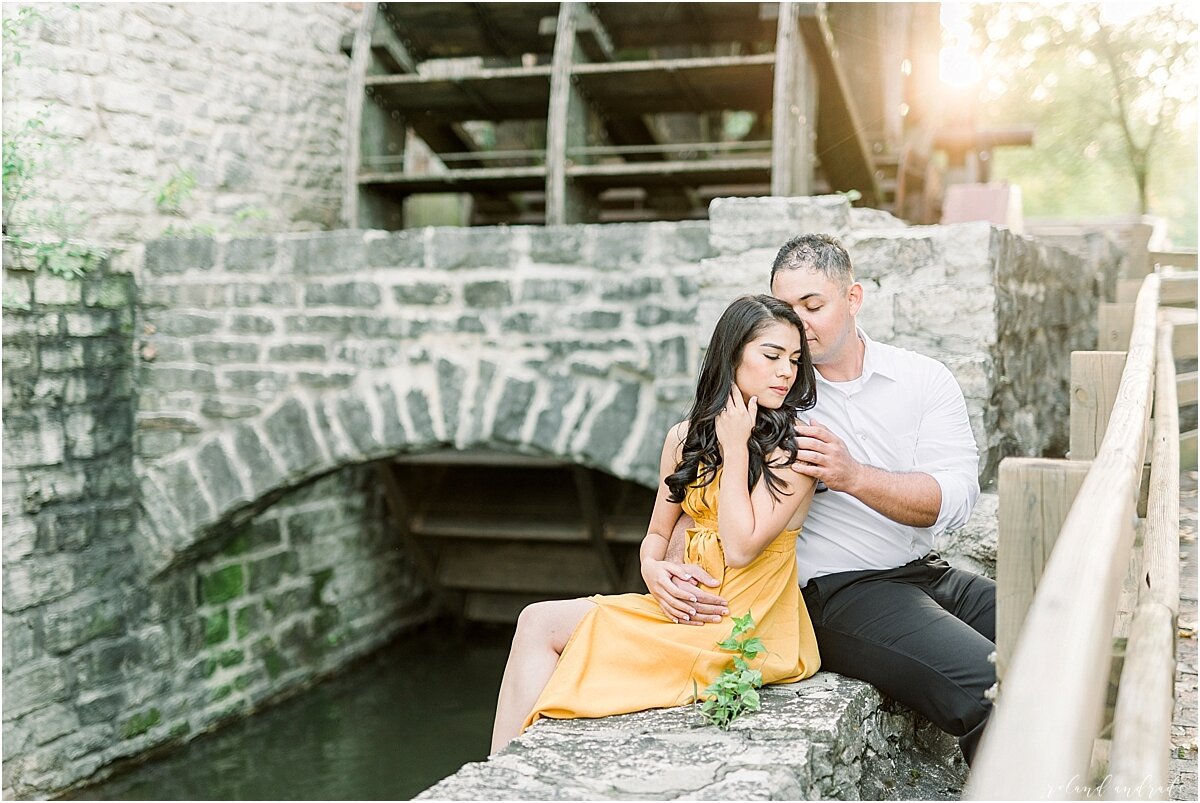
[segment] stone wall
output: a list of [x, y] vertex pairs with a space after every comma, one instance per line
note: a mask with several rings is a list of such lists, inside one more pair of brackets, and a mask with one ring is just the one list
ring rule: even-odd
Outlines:
[[[32, 196], [15, 207], [15, 223], [21, 230], [55, 228], [85, 241], [126, 244], [162, 236], [165, 231], [273, 231], [335, 228], [340, 219], [346, 137], [343, 130], [349, 60], [340, 50], [340, 38], [357, 24], [357, 11], [341, 3], [237, 3], [231, 4], [101, 3], [72, 6], [64, 4], [4, 4], [4, 19], [16, 19], [20, 7], [35, 7], [41, 20], [19, 28], [20, 66], [4, 65], [4, 113], [6, 135], [41, 113], [46, 124], [33, 140], [47, 145], [31, 152], [40, 163], [28, 188]], [[173, 177], [191, 173], [196, 187], [173, 211], [160, 209], [154, 199]]]
[[226, 521], [189, 560], [151, 577], [133, 549], [141, 492], [135, 472], [134, 285], [129, 275], [112, 275], [105, 264], [80, 282], [7, 269], [4, 318], [3, 707], [3, 796], [41, 797], [106, 773], [113, 763], [164, 743], [182, 741], [300, 688], [380, 645], [426, 614], [420, 583], [387, 522], [374, 473], [354, 466], [287, 490], [270, 506], [236, 526]]

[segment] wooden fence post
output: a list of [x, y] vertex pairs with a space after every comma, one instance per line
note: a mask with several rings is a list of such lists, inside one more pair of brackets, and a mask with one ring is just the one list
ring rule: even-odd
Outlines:
[[1059, 460], [1035, 458], [1007, 458], [1001, 462], [998, 485], [1000, 502], [997, 554], [997, 598], [996, 661], [997, 679], [1002, 680], [1037, 585], [1063, 523], [1090, 467], [1090, 461]]
[[1073, 460], [1090, 460], [1094, 458], [1105, 433], [1115, 401], [1126, 359], [1126, 351], [1078, 351], [1071, 353], [1070, 408], [1070, 428], [1069, 457]]
[[1133, 324], [1135, 304], [1129, 303], [1109, 303], [1101, 302], [1098, 308], [1098, 340], [1097, 349], [1102, 350], [1128, 350]]

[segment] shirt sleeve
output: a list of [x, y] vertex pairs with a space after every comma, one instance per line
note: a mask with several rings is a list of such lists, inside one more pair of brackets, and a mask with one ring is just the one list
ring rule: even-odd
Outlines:
[[936, 370], [931, 372], [917, 439], [915, 455], [915, 470], [930, 474], [941, 487], [941, 501], [939, 515], [931, 530], [936, 533], [964, 525], [968, 520], [980, 493], [978, 481], [978, 450], [971, 427], [962, 390], [948, 369], [940, 363], [936, 363]]

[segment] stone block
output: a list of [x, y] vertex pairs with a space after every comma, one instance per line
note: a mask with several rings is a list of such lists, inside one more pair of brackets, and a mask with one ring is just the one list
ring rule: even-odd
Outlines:
[[[830, 196], [739, 198], [716, 198], [709, 206], [710, 241], [715, 251], [724, 255], [733, 255], [760, 248], [772, 250], [771, 259], [788, 240], [799, 235], [813, 233], [827, 233], [840, 236], [850, 229], [850, 203], [844, 196]], [[767, 272], [772, 261], [768, 260], [762, 268]]]
[[393, 296], [397, 303], [408, 305], [441, 305], [450, 302], [453, 297], [453, 289], [450, 284], [435, 282], [414, 282], [403, 284], [399, 284], [392, 287]]
[[33, 287], [33, 299], [36, 304], [47, 306], [70, 306], [79, 305], [82, 301], [82, 284], [78, 279], [61, 277], [45, 272], [35, 275]]
[[270, 273], [273, 269], [278, 248], [275, 238], [253, 238], [249, 239], [234, 239], [225, 244], [223, 266], [227, 271], [242, 273]]
[[452, 270], [484, 267], [505, 268], [513, 266], [516, 261], [513, 232], [506, 227], [449, 228], [440, 227], [432, 229], [428, 257], [429, 267], [435, 270]]
[[229, 331], [234, 334], [260, 335], [273, 333], [276, 328], [275, 322], [270, 318], [262, 315], [242, 314], [235, 314], [230, 317]]
[[330, 306], [372, 308], [379, 306], [381, 298], [379, 287], [370, 282], [344, 282], [333, 284], [310, 284], [305, 289], [305, 304], [310, 307], [321, 306]]
[[304, 343], [291, 342], [271, 347], [267, 353], [267, 362], [324, 362], [328, 359], [326, 345], [319, 343]]
[[970, 518], [962, 527], [939, 534], [935, 539], [934, 549], [954, 567], [995, 579], [998, 530], [999, 495], [994, 492], [985, 492], [980, 494]]
[[258, 343], [239, 341], [195, 341], [192, 346], [194, 356], [197, 362], [213, 365], [236, 363], [257, 362], [259, 354], [259, 347]]
[[525, 280], [522, 286], [520, 300], [524, 302], [537, 301], [547, 301], [559, 303], [569, 301], [575, 302], [587, 293], [588, 285], [584, 280], [551, 278], [545, 279], [530, 278]]
[[44, 645], [49, 652], [59, 654], [66, 653], [97, 638], [116, 636], [124, 632], [126, 625], [125, 617], [118, 600], [98, 598], [93, 594], [86, 592], [46, 606], [43, 610]]
[[598, 270], [637, 269], [646, 264], [648, 242], [651, 231], [648, 223], [623, 223], [616, 224], [585, 226], [586, 236], [590, 243], [590, 261]]
[[529, 227], [528, 232], [530, 247], [530, 260], [536, 264], [578, 264], [583, 251], [584, 237], [582, 228], [578, 226]]
[[84, 305], [91, 307], [101, 307], [111, 309], [123, 308], [130, 305], [135, 291], [132, 278], [127, 276], [108, 276], [100, 278], [87, 280], [84, 285]]
[[289, 386], [288, 374], [280, 371], [256, 369], [230, 369], [222, 367], [218, 369], [220, 373], [220, 381], [217, 386], [222, 390], [252, 395], [264, 400], [277, 398]]
[[299, 401], [292, 399], [286, 402], [263, 422], [263, 430], [267, 437], [287, 468], [287, 472], [294, 476], [304, 475], [317, 467], [322, 459], [320, 449], [314, 434], [309, 417]]
[[621, 325], [623, 313], [619, 311], [593, 309], [575, 313], [571, 317], [571, 328], [587, 331], [592, 330], [617, 330]]
[[696, 320], [696, 309], [690, 306], [680, 307], [668, 307], [652, 304], [645, 304], [637, 307], [635, 320], [639, 326], [656, 326], [671, 323], [693, 325]]
[[223, 444], [215, 436], [197, 451], [196, 458], [196, 466], [200, 475], [216, 506], [218, 516], [229, 510], [237, 503], [249, 500], [249, 496], [243, 486], [239, 476], [241, 469], [228, 454]]
[[456, 442], [460, 411], [460, 407], [464, 386], [464, 379], [469, 369], [445, 359], [438, 359], [436, 365], [438, 393], [441, 404], [441, 413], [446, 432], [446, 437], [449, 442]]
[[512, 302], [512, 295], [510, 286], [507, 281], [480, 281], [466, 283], [463, 288], [464, 303], [469, 307], [482, 308], [488, 308], [504, 306]]
[[379, 450], [379, 446], [373, 435], [373, 427], [370, 413], [363, 401], [352, 395], [343, 395], [338, 398], [336, 403], [338, 418], [342, 428], [361, 454], [373, 454]]
[[200, 491], [201, 481], [190, 460], [179, 460], [173, 463], [161, 466], [159, 470], [164, 491], [182, 520], [192, 529], [202, 527], [213, 521], [215, 513], [208, 501]]
[[8, 614], [65, 597], [77, 588], [77, 572], [73, 561], [63, 554], [62, 556], [40, 556], [18, 563], [5, 565], [3, 575], [3, 610]]
[[[217, 605], [225, 603], [240, 597], [245, 592], [245, 579], [243, 567], [239, 563], [210, 573], [201, 575], [201, 600], [204, 604]], [[228, 628], [228, 616], [227, 611], [222, 611], [225, 617], [225, 624], [221, 629], [227, 632]]]
[[287, 307], [292, 307], [296, 305], [298, 287], [294, 284], [286, 282], [241, 282], [230, 285], [231, 295], [231, 302], [234, 306], [245, 307], [265, 306], [274, 308]]
[[[895, 297], [894, 307], [896, 343], [932, 355], [943, 353], [963, 355], [986, 350], [996, 342], [995, 303], [995, 292], [991, 286], [936, 285], [919, 290], [898, 292]], [[938, 298], [938, 304], [928, 304], [929, 298]]]
[[298, 570], [298, 559], [294, 552], [289, 551], [267, 556], [251, 562], [249, 566], [250, 583], [249, 587], [250, 593], [259, 593], [271, 588], [276, 587], [285, 575], [294, 575]]
[[530, 313], [521, 312], [505, 316], [501, 322], [501, 332], [505, 333], [530, 334], [534, 331], [539, 317]]
[[700, 260], [716, 256], [717, 252], [710, 242], [710, 221], [681, 221], [676, 223], [658, 225], [663, 226], [660, 236], [673, 246], [668, 250], [676, 260], [686, 263], [699, 263]]
[[[237, 398], [231, 398], [206, 396], [201, 403], [201, 413], [210, 418], [234, 420], [258, 415], [263, 409], [262, 404]], [[144, 436], [150, 433], [143, 433]]]
[[296, 371], [295, 379], [301, 386], [318, 390], [341, 389], [349, 388], [353, 383], [356, 377], [356, 373], [348, 371], [302, 371]]
[[434, 429], [430, 403], [424, 391], [414, 387], [406, 394], [406, 399], [410, 420], [413, 426], [413, 431], [410, 441], [411, 446], [426, 445], [436, 443], [438, 439]]
[[[14, 669], [4, 678], [4, 720], [9, 721], [48, 704], [68, 700], [71, 688], [66, 672], [67, 668], [64, 662], [47, 658]], [[5, 605], [9, 604], [6, 593]]]
[[381, 426], [383, 439], [381, 445], [384, 449], [398, 451], [404, 448], [407, 444], [407, 434], [400, 413], [400, 402], [392, 385], [385, 383], [378, 383], [374, 387], [378, 399], [382, 417]]
[[425, 267], [425, 233], [421, 230], [392, 232], [382, 237], [376, 236], [374, 232], [370, 233], [366, 245], [368, 266], [373, 268], [378, 267]]
[[246, 477], [250, 481], [252, 498], [257, 498], [282, 483], [284, 474], [272, 459], [261, 436], [251, 424], [239, 424], [233, 432], [233, 442], [240, 465], [246, 467]]
[[222, 326], [219, 317], [209, 314], [179, 312], [172, 310], [147, 314], [148, 323], [152, 325], [159, 334], [184, 338], [188, 338], [198, 335], [204, 335], [213, 333]]
[[298, 276], [319, 275], [351, 275], [365, 268], [367, 264], [366, 247], [361, 231], [339, 231], [321, 233], [299, 237], [285, 237], [280, 239], [279, 246], [282, 253], [281, 267]]
[[193, 239], [168, 239], [154, 240], [145, 244], [144, 267], [148, 274], [165, 275], [212, 269], [214, 265], [215, 248], [213, 240], [209, 238], [197, 238]]
[[622, 449], [629, 437], [631, 423], [637, 419], [640, 393], [640, 384], [628, 382], [618, 383], [616, 391], [607, 405], [597, 414], [587, 435], [585, 444], [582, 451], [599, 466], [611, 467], [613, 460]]
[[860, 281], [881, 278], [898, 279], [911, 276], [938, 264], [939, 255], [933, 234], [925, 226], [912, 229], [902, 229], [879, 232], [857, 232], [849, 234], [842, 240], [854, 267], [856, 278]]
[[650, 296], [661, 296], [663, 292], [663, 281], [660, 277], [643, 276], [641, 277], [629, 278], [609, 281], [600, 286], [600, 298], [604, 301], [615, 301], [624, 302], [640, 300]]
[[497, 408], [493, 425], [493, 437], [496, 441], [515, 443], [521, 442], [520, 433], [532, 401], [536, 384], [509, 377], [506, 381]]

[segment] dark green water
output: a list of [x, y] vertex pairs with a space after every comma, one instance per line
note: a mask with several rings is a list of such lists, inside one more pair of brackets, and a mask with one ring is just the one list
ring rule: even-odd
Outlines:
[[464, 628], [431, 625], [386, 647], [361, 664], [299, 696], [199, 739], [172, 753], [98, 785], [76, 792], [70, 800], [391, 800], [411, 798], [469, 761], [481, 760], [487, 756], [496, 697], [512, 634], [511, 629]]

